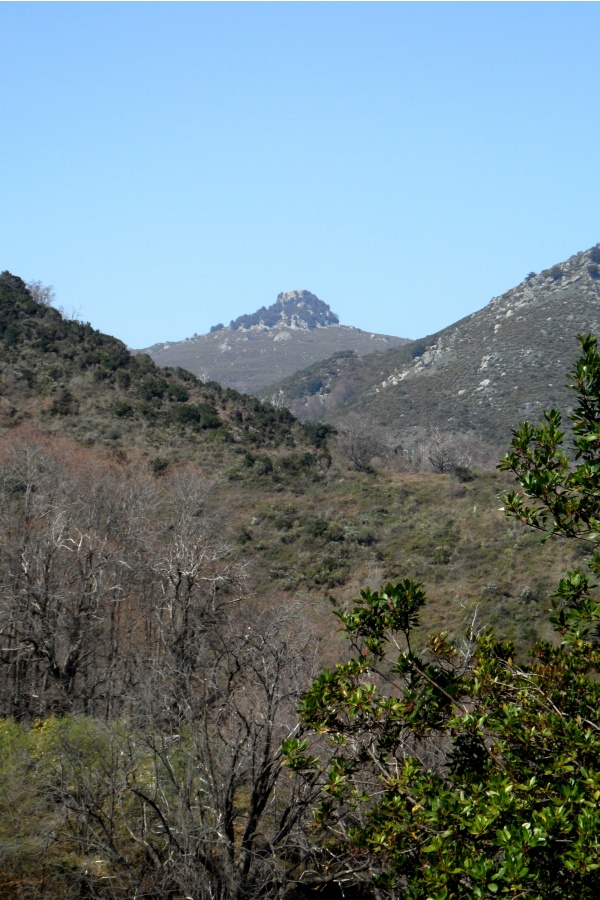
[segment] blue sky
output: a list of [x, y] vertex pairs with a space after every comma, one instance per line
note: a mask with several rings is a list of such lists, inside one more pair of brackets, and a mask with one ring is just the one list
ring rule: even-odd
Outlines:
[[58, 303], [134, 347], [183, 338], [273, 302], [280, 291], [305, 287], [330, 304], [344, 324], [414, 338], [430, 333], [479, 308], [524, 278], [600, 241], [600, 4], [592, 3], [141, 3], [1, 3], [0, 110], [0, 269], [55, 286]]

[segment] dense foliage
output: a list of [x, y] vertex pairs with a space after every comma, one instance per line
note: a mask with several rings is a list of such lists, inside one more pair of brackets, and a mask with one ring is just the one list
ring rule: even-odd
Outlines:
[[[600, 612], [589, 575], [579, 570], [568, 573], [554, 594], [552, 618], [558, 641], [534, 644], [527, 664], [518, 664], [514, 647], [472, 627], [463, 645], [452, 644], [444, 634], [431, 635], [424, 650], [414, 647], [414, 632], [427, 597], [419, 584], [408, 580], [375, 592], [363, 591], [353, 610], [339, 616], [355, 651], [352, 660], [323, 672], [303, 699], [301, 734], [286, 743], [289, 766], [310, 784], [321, 783], [321, 801], [316, 814], [321, 837], [314, 864], [339, 883], [374, 885], [394, 896], [425, 900], [477, 897], [581, 898], [597, 896], [600, 862], [600, 704], [598, 623]], [[591, 576], [600, 573], [600, 555], [595, 548], [600, 535], [599, 485], [600, 473], [600, 360], [593, 337], [581, 338], [582, 355], [572, 376], [578, 402], [572, 416], [576, 459], [565, 454], [559, 413], [550, 411], [541, 427], [524, 424], [515, 432], [511, 450], [500, 465], [515, 474], [522, 489], [506, 496], [506, 512], [525, 523], [552, 533], [592, 541]]]

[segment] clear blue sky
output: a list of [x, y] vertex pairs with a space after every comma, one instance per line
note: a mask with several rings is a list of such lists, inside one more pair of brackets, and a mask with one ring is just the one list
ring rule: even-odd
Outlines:
[[345, 324], [413, 338], [430, 333], [479, 308], [524, 278], [600, 241], [600, 5], [596, 3], [64, 3], [0, 3], [0, 269], [55, 286], [58, 303], [134, 347], [183, 338], [273, 302], [279, 291], [306, 287], [328, 303]]

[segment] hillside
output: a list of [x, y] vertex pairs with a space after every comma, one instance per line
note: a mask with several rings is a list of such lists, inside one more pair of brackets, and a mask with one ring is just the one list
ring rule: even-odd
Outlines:
[[503, 441], [514, 425], [525, 418], [536, 419], [544, 408], [555, 406], [567, 409], [571, 401], [564, 380], [577, 352], [576, 334], [600, 331], [600, 244], [538, 274], [530, 273], [520, 285], [491, 300], [485, 308], [439, 332], [391, 351], [361, 358], [334, 357], [264, 390], [262, 396], [278, 396], [281, 403], [290, 407], [298, 416], [339, 421], [350, 412], [368, 414], [373, 421], [391, 428], [399, 442], [410, 444], [433, 428], [457, 432], [471, 432], [496, 443]]
[[[252, 567], [254, 584], [266, 599], [285, 591], [339, 603], [351, 598], [369, 578], [375, 582], [412, 573], [430, 582], [434, 599], [440, 598], [440, 624], [460, 628], [466, 606], [482, 598], [482, 589], [491, 579], [504, 579], [497, 595], [487, 593], [493, 608], [508, 603], [511, 609], [526, 586], [541, 598], [550, 587], [553, 568], [548, 558], [542, 570], [536, 565], [539, 551], [535, 537], [518, 532], [497, 511], [497, 496], [506, 479], [488, 473], [460, 486], [446, 476], [410, 472], [393, 459], [377, 473], [353, 471], [338, 450], [330, 427], [300, 424], [287, 412], [213, 383], [204, 384], [183, 369], [160, 369], [149, 357], [130, 354], [121, 342], [82, 323], [65, 319], [57, 310], [34, 301], [21, 279], [4, 272], [0, 277], [0, 373], [1, 383], [0, 429], [13, 441], [21, 432], [76, 440], [81, 450], [104, 454], [131, 472], [141, 467], [157, 478], [191, 462], [209, 483], [218, 482], [222, 504], [231, 507], [228, 532]], [[505, 564], [507, 548], [529, 560], [527, 581]], [[456, 598], [457, 607], [442, 599], [449, 593]], [[440, 488], [448, 499], [440, 503]]]
[[519, 604], [523, 592], [543, 604], [568, 550], [546, 550], [541, 556], [537, 538], [508, 523], [498, 511], [497, 497], [508, 481], [496, 473], [481, 474], [462, 484], [450, 476], [410, 471], [393, 459], [378, 471], [355, 472], [349, 467], [328, 426], [300, 424], [287, 412], [213, 383], [204, 384], [183, 369], [159, 369], [148, 356], [131, 355], [121, 342], [84, 324], [64, 318], [57, 310], [34, 301], [21, 279], [4, 272], [0, 277], [0, 427], [5, 445], [53, 439], [76, 441], [79, 455], [89, 453], [91, 460], [106, 459], [117, 465], [124, 477], [163, 479], [190, 465], [207, 484], [218, 485], [218, 504], [229, 511], [226, 534], [251, 567], [253, 588], [268, 604], [285, 595], [301, 597], [316, 618], [325, 615], [330, 605], [344, 604], [365, 585], [412, 574], [427, 581], [432, 595], [431, 622], [460, 631], [468, 612], [481, 602], [483, 619], [496, 622], [519, 641], [535, 623], [534, 606]]
[[132, 355], [122, 342], [85, 324], [62, 316], [55, 308], [35, 301], [21, 279], [5, 272], [0, 275], [0, 383], [3, 391], [0, 400], [0, 427], [6, 430], [27, 421], [50, 433], [68, 434], [89, 445], [99, 443], [116, 448], [173, 449], [187, 445], [187, 456], [193, 452], [213, 453], [220, 445], [277, 446], [293, 442], [292, 429], [302, 442], [302, 433], [286, 409], [279, 410], [213, 382], [204, 383], [182, 368], [159, 368], [147, 354]]
[[159, 343], [141, 352], [148, 353], [160, 366], [182, 366], [204, 380], [213, 380], [241, 391], [254, 393], [270, 383], [341, 351], [363, 355], [377, 350], [395, 347], [407, 342], [402, 338], [365, 332], [353, 327], [341, 325], [329, 306], [308, 291], [289, 291], [279, 295], [276, 302], [253, 313], [242, 315], [228, 325], [218, 324], [208, 334], [192, 337], [183, 341]]
[[[238, 838], [253, 815], [258, 825], [245, 840], [251, 851], [244, 896], [264, 897], [265, 871], [288, 872], [302, 844], [280, 824], [295, 796], [278, 748], [294, 730], [301, 695], [323, 665], [331, 667], [346, 653], [333, 612], [348, 608], [362, 589], [412, 577], [424, 582], [430, 599], [413, 647], [422, 647], [427, 631], [445, 629], [460, 642], [470, 626], [494, 625], [498, 636], [514, 639], [519, 656], [535, 637], [552, 639], [546, 608], [560, 576], [583, 560], [585, 542], [546, 541], [502, 513], [499, 498], [512, 479], [496, 471], [438, 474], [410, 469], [396, 454], [357, 471], [348, 464], [341, 441], [327, 425], [298, 423], [290, 413], [176, 369], [162, 371], [148, 356], [134, 356], [118, 341], [35, 301], [19, 277], [0, 275], [0, 515], [3, 539], [0, 543], [0, 897], [202, 897], [205, 884], [232, 883], [244, 846]], [[297, 890], [275, 894], [293, 900]]]

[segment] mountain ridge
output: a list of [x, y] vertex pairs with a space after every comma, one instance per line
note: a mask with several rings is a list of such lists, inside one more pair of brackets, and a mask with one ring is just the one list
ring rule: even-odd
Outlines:
[[355, 352], [360, 355], [406, 343], [409, 339], [373, 333], [339, 323], [339, 318], [327, 304], [309, 291], [295, 290], [280, 293], [275, 303], [268, 307], [263, 306], [254, 313], [241, 315], [227, 326], [221, 323], [211, 327], [209, 333], [173, 342], [159, 342], [139, 352], [148, 353], [159, 366], [182, 366], [204, 380], [215, 380], [225, 386], [248, 393], [255, 393], [271, 382], [290, 375], [296, 371], [339, 352]]
[[305, 442], [292, 414], [212, 382], [203, 382], [182, 368], [159, 368], [147, 354], [133, 355], [120, 340], [95, 330], [90, 324], [67, 318], [51, 306], [35, 300], [23, 280], [7, 271], [0, 273], [0, 430], [13, 428], [27, 422], [50, 433], [65, 433], [86, 444], [98, 443], [111, 447], [170, 448], [185, 446], [188, 454], [213, 454], [218, 448], [278, 446]]
[[375, 423], [392, 427], [399, 442], [415, 442], [433, 428], [478, 434], [487, 440], [498, 441], [521, 419], [530, 418], [551, 405], [569, 409], [571, 396], [564, 386], [564, 375], [577, 355], [577, 333], [600, 333], [600, 245], [593, 246], [538, 274], [530, 272], [519, 285], [492, 299], [483, 308], [432, 335], [372, 357], [357, 359], [331, 359], [266, 388], [259, 396], [275, 397], [301, 418], [339, 421], [349, 412], [368, 414]]

